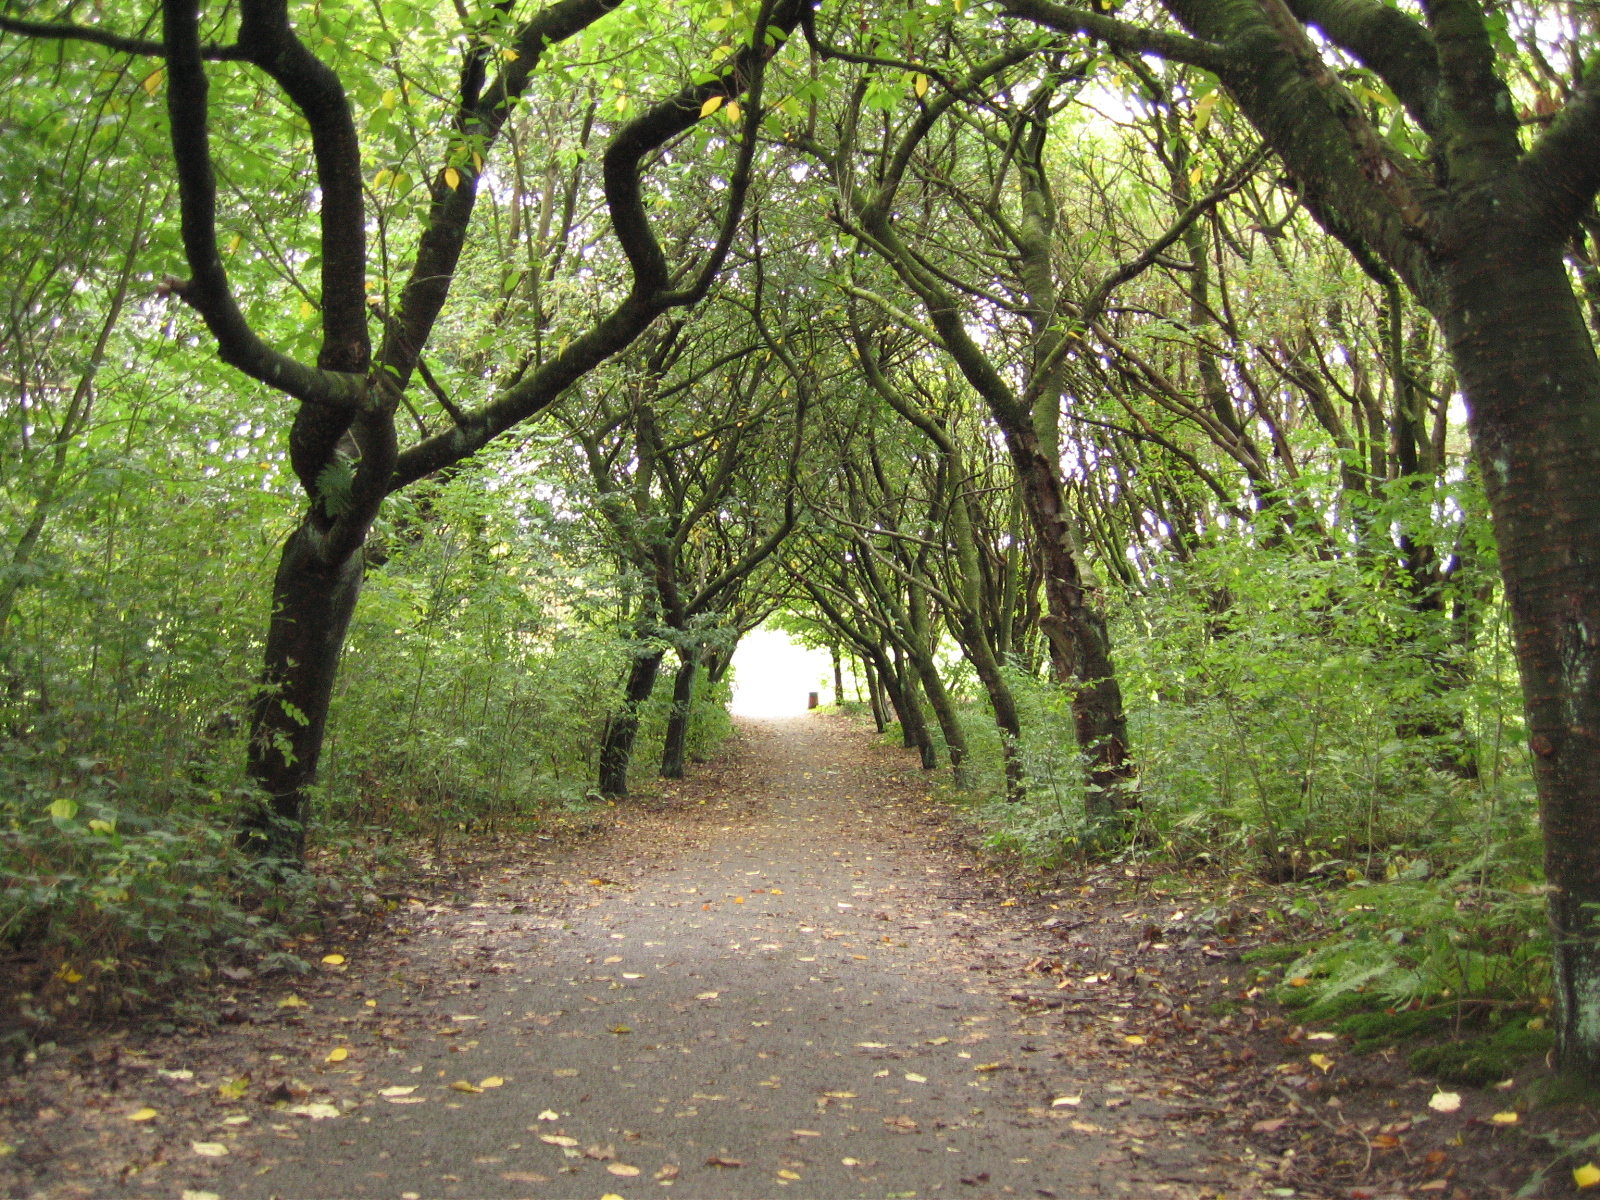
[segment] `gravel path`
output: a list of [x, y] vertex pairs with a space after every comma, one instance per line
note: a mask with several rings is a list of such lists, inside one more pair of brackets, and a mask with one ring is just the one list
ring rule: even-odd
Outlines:
[[[1017, 981], [1050, 935], [982, 889], [970, 856], [930, 829], [921, 774], [849, 720], [817, 718], [744, 723], [733, 763], [699, 769], [665, 816], [619, 805], [617, 827], [548, 857], [495, 866], [471, 903], [412, 905], [397, 935], [359, 944], [295, 997], [263, 990], [218, 1035], [120, 1055], [116, 1105], [82, 1114], [84, 1155], [98, 1135], [106, 1167], [88, 1168], [50, 1195], [164, 1195], [176, 1200], [326, 1200], [335, 1196], [405, 1200], [803, 1197], [1210, 1197], [1194, 1140], [1147, 1083], [1134, 1087], [1127, 1062], [1095, 1052], [1039, 998], [1018, 1004]], [[160, 1115], [132, 1126], [121, 1109], [148, 1102]], [[224, 1084], [248, 1075], [247, 1093], [231, 1101]]]

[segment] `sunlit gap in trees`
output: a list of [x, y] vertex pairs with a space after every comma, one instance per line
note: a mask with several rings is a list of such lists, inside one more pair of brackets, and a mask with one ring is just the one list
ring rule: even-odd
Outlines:
[[741, 640], [733, 659], [732, 712], [739, 716], [764, 718], [797, 716], [806, 712], [809, 692], [818, 692], [820, 702], [832, 700], [831, 661], [825, 649], [808, 650], [794, 642], [788, 633], [759, 627]]

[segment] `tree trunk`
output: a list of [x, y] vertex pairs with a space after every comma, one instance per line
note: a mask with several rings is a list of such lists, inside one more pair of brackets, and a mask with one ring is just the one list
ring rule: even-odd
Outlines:
[[688, 652], [682, 659], [674, 681], [673, 700], [666, 731], [660, 773], [663, 778], [682, 779], [685, 773], [685, 749], [694, 707], [695, 693], [702, 653], [698, 647]]
[[1600, 367], [1556, 242], [1507, 232], [1486, 213], [1482, 228], [1462, 232], [1463, 240], [1480, 248], [1444, 264], [1450, 302], [1443, 322], [1467, 403], [1474, 444], [1493, 514], [1522, 681], [1532, 761], [1540, 799], [1554, 956], [1557, 1056], [1564, 1068], [1600, 1079], [1600, 873], [1594, 866], [1600, 839], [1600, 487]]
[[866, 680], [869, 704], [876, 731], [880, 735], [885, 732], [887, 722], [884, 710], [884, 703], [877, 672], [869, 658], [863, 656], [863, 668]]
[[894, 686], [891, 695], [901, 722], [904, 747], [918, 749], [923, 770], [936, 770], [938, 765], [937, 754], [921, 703], [916, 681], [899, 649], [893, 650], [894, 662]]
[[268, 632], [261, 683], [252, 705], [247, 767], [248, 777], [265, 795], [265, 803], [249, 805], [241, 816], [240, 845], [257, 857], [297, 865], [303, 861], [309, 812], [309, 788], [315, 782], [334, 680], [347, 629], [361, 588], [365, 567], [364, 552], [358, 549], [335, 568], [322, 564], [311, 547], [316, 533], [305, 523], [285, 543], [272, 591], [273, 609]]
[[632, 664], [621, 710], [614, 716], [607, 729], [599, 757], [599, 791], [606, 796], [624, 796], [628, 793], [627, 776], [637, 735], [642, 707], [652, 696], [664, 651], [656, 650], [635, 657]]
[[845, 700], [841, 658], [838, 645], [834, 644], [829, 646], [832, 662], [834, 685], [834, 705], [843, 707]]
[[972, 787], [969, 749], [959, 715], [939, 673], [934, 654], [937, 640], [930, 626], [926, 599], [913, 587], [907, 606], [914, 646], [909, 656], [925, 691], [946, 742], [956, 788], [965, 791]]
[[1075, 540], [1067, 523], [1058, 470], [1042, 453], [1033, 427], [1019, 423], [1004, 431], [1042, 559], [1048, 611], [1038, 622], [1049, 640], [1058, 683], [1071, 688], [1077, 746], [1086, 759], [1085, 810], [1091, 818], [1101, 820], [1138, 807], [1135, 764], [1130, 759], [1125, 713], [1112, 659], [1105, 617], [1090, 595], [1093, 583], [1080, 568]]

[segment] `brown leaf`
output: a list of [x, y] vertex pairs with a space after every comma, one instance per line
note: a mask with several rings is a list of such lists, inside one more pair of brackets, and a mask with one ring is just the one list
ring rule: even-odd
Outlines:
[[680, 1172], [680, 1168], [678, 1164], [668, 1162], [655, 1172], [654, 1178], [659, 1181], [676, 1179]]
[[744, 1161], [727, 1157], [719, 1154], [711, 1156], [706, 1161], [704, 1165], [725, 1168], [738, 1168], [744, 1166]]
[[913, 1133], [920, 1129], [918, 1123], [910, 1118], [903, 1115], [892, 1118], [885, 1118], [884, 1123], [892, 1132]]
[[1264, 1133], [1274, 1132], [1282, 1128], [1287, 1123], [1288, 1117], [1277, 1118], [1257, 1121], [1252, 1126], [1252, 1131]]

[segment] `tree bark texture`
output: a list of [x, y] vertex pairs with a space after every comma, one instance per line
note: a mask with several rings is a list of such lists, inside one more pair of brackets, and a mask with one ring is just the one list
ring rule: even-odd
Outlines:
[[675, 675], [672, 705], [666, 729], [660, 773], [663, 778], [680, 779], [684, 777], [687, 739], [693, 717], [702, 651], [697, 646], [684, 656]]
[[635, 656], [631, 666], [622, 706], [608, 725], [599, 756], [599, 790], [604, 795], [614, 797], [626, 796], [628, 789], [627, 778], [639, 727], [641, 711], [653, 693], [664, 651], [656, 650]]

